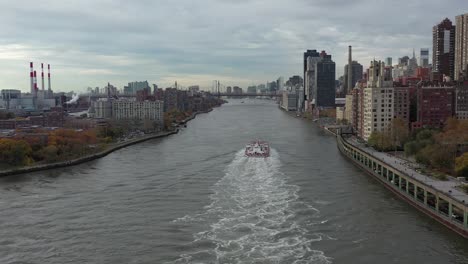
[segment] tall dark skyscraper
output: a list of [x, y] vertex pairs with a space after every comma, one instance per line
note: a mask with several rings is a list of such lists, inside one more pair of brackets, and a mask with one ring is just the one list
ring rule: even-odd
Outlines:
[[345, 95], [355, 87], [353, 86], [357, 83], [356, 82], [362, 79], [363, 71], [363, 66], [359, 63], [356, 61], [352, 61], [352, 65], [351, 69], [352, 73], [351, 83], [352, 87], [348, 87], [348, 64], [345, 65], [344, 70], [344, 76], [343, 91], [344, 95]]
[[448, 76], [453, 80], [454, 78], [455, 42], [455, 27], [450, 20], [447, 18], [437, 25], [433, 27], [433, 79], [438, 80], [442, 80], [443, 75]]
[[336, 71], [336, 67], [335, 62], [331, 60], [331, 55], [327, 55], [323, 50], [320, 55], [322, 59], [316, 63], [316, 79], [315, 77], [316, 85], [316, 89], [313, 98], [315, 102], [316, 107], [335, 107], [335, 87]]

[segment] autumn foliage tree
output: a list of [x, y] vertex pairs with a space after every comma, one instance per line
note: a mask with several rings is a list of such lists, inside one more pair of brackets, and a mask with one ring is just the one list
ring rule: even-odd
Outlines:
[[455, 163], [455, 171], [456, 175], [464, 177], [468, 177], [468, 152], [466, 153], [465, 153], [459, 157], [456, 158]]
[[408, 156], [414, 156], [418, 162], [439, 170], [449, 173], [454, 172], [459, 175], [466, 175], [468, 168], [468, 158], [466, 153], [463, 153], [463, 147], [467, 145], [468, 141], [468, 120], [458, 120], [454, 118], [449, 118], [446, 123], [445, 127], [442, 131], [426, 129], [421, 130], [415, 135], [411, 141], [405, 144], [405, 154]]
[[21, 166], [28, 165], [32, 160], [31, 158], [32, 150], [29, 144], [22, 140], [4, 139], [0, 139], [0, 162], [8, 165], [17, 166]]

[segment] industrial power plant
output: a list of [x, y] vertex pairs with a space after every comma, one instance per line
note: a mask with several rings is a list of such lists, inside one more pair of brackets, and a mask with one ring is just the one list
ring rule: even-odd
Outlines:
[[39, 90], [37, 82], [37, 73], [34, 69], [34, 64], [30, 61], [30, 93], [21, 93], [21, 91], [16, 89], [2, 89], [1, 92], [0, 109], [19, 114], [25, 114], [35, 112], [39, 112], [48, 111], [59, 104], [58, 100], [59, 98], [55, 96], [51, 88], [51, 79], [50, 64], [47, 64], [48, 74], [48, 89], [45, 91], [44, 68], [44, 63], [41, 63], [41, 89]]

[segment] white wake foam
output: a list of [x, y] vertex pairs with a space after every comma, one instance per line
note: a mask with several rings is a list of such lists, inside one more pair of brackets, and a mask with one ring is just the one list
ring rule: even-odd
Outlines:
[[280, 172], [280, 160], [276, 151], [272, 149], [271, 158], [251, 158], [245, 157], [243, 151], [239, 151], [232, 162], [227, 166], [225, 175], [213, 188], [214, 193], [211, 197], [212, 203], [205, 207], [205, 211], [197, 215], [178, 218], [176, 222], [205, 221], [210, 224], [207, 230], [193, 235], [194, 239], [191, 246], [192, 251], [182, 255], [173, 263], [330, 263], [330, 258], [326, 257], [323, 252], [312, 249], [312, 243], [325, 239], [324, 234], [311, 234], [296, 221], [297, 212], [319, 221], [320, 215], [319, 211], [310, 205], [298, 201], [298, 186], [287, 184], [285, 175]]

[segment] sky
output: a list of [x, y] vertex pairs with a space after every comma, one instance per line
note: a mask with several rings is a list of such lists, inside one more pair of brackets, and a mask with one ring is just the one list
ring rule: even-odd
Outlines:
[[51, 63], [52, 89], [56, 91], [83, 91], [88, 87], [105, 86], [108, 82], [121, 88], [129, 82], [147, 80], [165, 89], [176, 81], [183, 86], [198, 85], [209, 90], [214, 80], [218, 80], [224, 85], [238, 85], [243, 87], [275, 80], [280, 76], [302, 75], [303, 53], [306, 49], [325, 50], [336, 63], [337, 78], [343, 74], [343, 68], [347, 61], [347, 46], [353, 45], [353, 59], [359, 61], [366, 69], [372, 59], [382, 60], [392, 56], [395, 63], [398, 57], [412, 54], [413, 49], [430, 48], [432, 57], [432, 27], [447, 17], [453, 21], [456, 15], [468, 12], [468, 0], [391, 0], [180, 0], [69, 0], [16, 1], [0, 0], [0, 89], [16, 89], [30, 91], [29, 62], [34, 61], [39, 80], [40, 63]]

